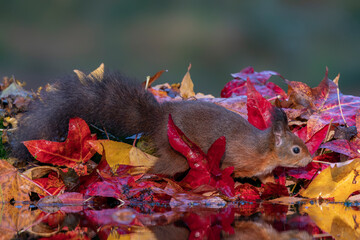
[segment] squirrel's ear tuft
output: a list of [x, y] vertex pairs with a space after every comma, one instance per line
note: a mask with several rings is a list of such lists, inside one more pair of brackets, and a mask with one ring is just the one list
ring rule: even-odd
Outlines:
[[272, 113], [272, 122], [274, 123], [279, 122], [283, 122], [283, 125], [287, 127], [288, 129], [288, 121], [286, 113], [280, 108], [274, 107]]
[[273, 119], [272, 124], [273, 122], [272, 130], [275, 140], [275, 146], [277, 147], [284, 143], [283, 142], [285, 138], [286, 131], [290, 131], [288, 126], [288, 122], [287, 117], [285, 113], [282, 109], [278, 108], [274, 108], [273, 115], [272, 114]]

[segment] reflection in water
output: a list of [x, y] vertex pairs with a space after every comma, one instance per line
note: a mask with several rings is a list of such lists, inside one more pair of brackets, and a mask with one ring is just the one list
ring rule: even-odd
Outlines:
[[1, 239], [11, 239], [15, 237], [21, 239], [45, 239], [54, 237], [60, 239], [90, 239], [95, 237], [99, 239], [155, 239], [264, 239], [310, 239], [321, 236], [331, 237], [327, 232], [337, 239], [357, 239], [359, 235], [358, 226], [356, 220], [360, 219], [359, 210], [352, 208], [348, 208], [340, 204], [328, 204], [316, 205], [306, 204], [298, 206], [276, 205], [267, 203], [255, 204], [232, 205], [222, 209], [208, 209], [193, 207], [186, 210], [166, 207], [159, 207], [151, 214], [140, 213], [134, 208], [117, 208], [97, 210], [89, 206], [71, 206], [59, 207], [59, 211], [52, 213], [47, 213], [39, 209], [30, 210], [24, 206], [2, 205], [2, 213], [0, 227], [0, 232], [4, 233]]
[[224, 239], [228, 240], [237, 239], [251, 240], [260, 239], [258, 240], [267, 239], [277, 239], [281, 240], [290, 239], [312, 239], [312, 236], [308, 232], [304, 231], [294, 230], [282, 231], [278, 231], [273, 227], [269, 224], [264, 222], [248, 221], [235, 221], [233, 227], [234, 232], [231, 234], [209, 231], [207, 238], [202, 238], [202, 233], [198, 232], [193, 233], [188, 229], [184, 227], [180, 227], [172, 224], [165, 226], [159, 226], [151, 229], [157, 239], [175, 239], [180, 240], [189, 239]]

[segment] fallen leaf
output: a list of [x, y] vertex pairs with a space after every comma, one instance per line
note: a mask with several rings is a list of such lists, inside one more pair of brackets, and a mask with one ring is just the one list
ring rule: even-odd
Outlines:
[[125, 143], [108, 140], [96, 140], [88, 142], [98, 153], [102, 155], [104, 150], [106, 153], [106, 160], [115, 173], [119, 165], [130, 165], [136, 167], [136, 168], [131, 169], [132, 174], [137, 174], [144, 173], [155, 164], [158, 158], [143, 152], [139, 149], [130, 145]]
[[339, 202], [344, 201], [354, 192], [360, 189], [360, 178], [358, 172], [360, 172], [360, 159], [356, 159], [349, 164], [344, 166], [331, 168], [329, 167], [322, 171], [309, 185], [306, 189], [303, 189], [299, 192], [301, 196], [309, 198], [334, 198], [334, 200]]
[[356, 126], [356, 114], [360, 106], [360, 97], [342, 94], [338, 89], [337, 85], [327, 77], [327, 70], [325, 76], [318, 87], [311, 88], [304, 83], [287, 81], [291, 89], [289, 94], [296, 107], [307, 108], [308, 111], [301, 116], [308, 120], [307, 125], [308, 131], [307, 129], [308, 139], [321, 129], [332, 121], [333, 124], [345, 124], [344, 119], [349, 126]]
[[33, 209], [30, 211], [26, 206], [18, 205], [14, 205], [7, 203], [0, 203], [0, 220], [1, 218], [0, 225], [1, 239], [7, 240], [8, 239], [12, 239], [16, 238], [18, 233], [24, 229], [28, 229], [30, 227], [38, 220], [42, 210], [37, 210]]
[[343, 154], [350, 157], [351, 158], [359, 158], [360, 156], [360, 150], [359, 152], [360, 146], [360, 139], [356, 137], [356, 138], [350, 141], [343, 139], [339, 139], [328, 142], [321, 145], [321, 148], [325, 148], [335, 152]]
[[183, 78], [182, 83], [181, 81], [180, 91], [180, 95], [182, 98], [187, 99], [195, 96], [195, 93], [193, 89], [194, 87], [194, 85], [191, 79], [190, 72], [189, 72], [191, 68], [191, 64], [190, 62], [187, 72]]
[[331, 82], [328, 78], [328, 69], [326, 69], [325, 77], [316, 88], [310, 88], [307, 84], [300, 82], [284, 80], [288, 85], [289, 89], [288, 90], [289, 102], [292, 102], [297, 105], [302, 105], [303, 107], [315, 110], [320, 109], [323, 107], [329, 95], [330, 88], [328, 83]]
[[47, 190], [52, 195], [56, 195], [60, 193], [61, 191], [65, 189], [65, 185], [63, 181], [60, 179], [59, 175], [58, 175], [53, 172], [52, 172], [46, 177], [33, 179], [33, 181], [37, 183], [40, 186]]
[[251, 202], [255, 202], [258, 200], [260, 200], [260, 193], [258, 189], [254, 186], [249, 184], [250, 183], [246, 183], [240, 185], [235, 188], [235, 195], [237, 200]]
[[309, 135], [308, 131], [308, 127], [306, 126], [294, 132], [294, 134], [304, 141], [311, 155], [314, 155], [316, 152], [320, 147], [322, 143], [325, 139], [329, 128], [329, 125], [327, 125], [320, 129], [316, 132], [310, 133]]
[[264, 130], [268, 128], [272, 125], [272, 112], [274, 112], [274, 108], [269, 101], [268, 101], [257, 91], [252, 83], [248, 77], [247, 82], [247, 103], [248, 121], [254, 126], [261, 130]]
[[29, 193], [34, 192], [38, 193], [41, 195], [45, 195], [49, 194], [42, 189], [33, 181], [26, 176], [18, 172], [16, 168], [9, 163], [3, 160], [0, 160], [0, 187], [1, 191], [0, 198], [0, 203], [8, 203], [12, 199], [19, 202], [29, 201]]
[[27, 91], [15, 81], [14, 81], [5, 89], [1, 92], [0, 97], [1, 98], [6, 98], [12, 96], [18, 96], [26, 98], [31, 96], [31, 93]]
[[289, 193], [287, 187], [283, 185], [279, 184], [272, 183], [268, 182], [262, 186], [263, 190], [261, 193], [261, 199], [266, 200], [273, 198], [277, 198], [285, 196], [289, 196]]
[[220, 161], [225, 151], [225, 146], [226, 142], [225, 137], [221, 137], [214, 142], [210, 147], [206, 155], [198, 146], [185, 136], [185, 135], [173, 122], [171, 115], [169, 115], [168, 127], [168, 131], [167, 133], [170, 145], [177, 151], [186, 157], [190, 168], [190, 170], [180, 183], [184, 184], [188, 184], [193, 190], [203, 185], [208, 185], [217, 189], [223, 194], [229, 197], [234, 197], [234, 180], [230, 175], [232, 174], [234, 167], [228, 167], [223, 170], [220, 170]]
[[162, 70], [158, 72], [149, 79], [148, 84], [147, 81], [144, 81], [142, 84], [143, 88], [144, 86], [144, 89], [147, 83], [147, 87], [150, 88], [152, 83], [158, 79], [163, 73], [169, 71], [167, 70]]
[[37, 160], [44, 163], [48, 163], [56, 165], [71, 167], [81, 164], [85, 164], [95, 153], [88, 143], [88, 140], [95, 140], [97, 136], [92, 136], [89, 128], [85, 121], [79, 118], [70, 119], [69, 125], [69, 129], [68, 133], [67, 138], [64, 142], [55, 142], [44, 140], [32, 140], [23, 142], [29, 151], [34, 157]]
[[267, 201], [269, 202], [277, 204], [292, 205], [302, 203], [308, 201], [307, 199], [296, 197], [284, 196], [282, 197], [281, 197], [269, 200]]
[[360, 211], [355, 210], [351, 208], [347, 207], [343, 204], [323, 204], [319, 205], [307, 203], [309, 204], [301, 205], [300, 212], [309, 215], [319, 228], [324, 231], [329, 233], [335, 238], [341, 240], [356, 239], [360, 239], [360, 228], [358, 227], [360, 223]]
[[239, 73], [231, 74], [235, 79], [227, 83], [221, 92], [221, 97], [226, 98], [237, 96], [246, 95], [247, 89], [246, 82], [248, 78], [252, 81], [257, 91], [261, 93], [265, 98], [271, 98], [279, 96], [283, 98], [287, 98], [286, 93], [279, 87], [275, 84], [268, 81], [270, 77], [276, 75], [282, 77], [281, 75], [277, 73], [272, 71], [268, 71], [256, 72], [254, 71], [253, 67], [249, 67], [242, 69]]

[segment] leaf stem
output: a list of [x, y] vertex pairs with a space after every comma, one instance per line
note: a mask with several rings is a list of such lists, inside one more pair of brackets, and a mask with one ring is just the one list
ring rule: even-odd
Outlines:
[[323, 161], [313, 160], [312, 162], [324, 164], [329, 165], [331, 165], [331, 163]]
[[[337, 84], [337, 94], [339, 106], [340, 112], [346, 127], [348, 127], [348, 125], [343, 114], [343, 113], [340, 100], [340, 94], [339, 87]], [[338, 75], [335, 80], [339, 81], [338, 80], [340, 76], [340, 74], [338, 74]]]

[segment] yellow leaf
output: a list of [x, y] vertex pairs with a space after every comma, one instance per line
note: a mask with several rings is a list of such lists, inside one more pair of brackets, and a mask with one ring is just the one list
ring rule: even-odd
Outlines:
[[180, 92], [180, 96], [185, 99], [196, 96], [195, 95], [195, 93], [193, 89], [194, 87], [194, 85], [191, 79], [190, 72], [189, 72], [191, 68], [191, 64], [190, 62], [187, 72], [183, 78], [182, 83], [181, 81]]
[[108, 163], [114, 172], [116, 171], [117, 167], [121, 164], [126, 165], [130, 165], [130, 163], [129, 152], [132, 147], [131, 145], [120, 142], [113, 141], [109, 140], [93, 140], [87, 142], [102, 156], [104, 149], [106, 154], [106, 159]]
[[126, 165], [137, 166], [129, 172], [133, 174], [137, 174], [146, 172], [150, 168], [154, 165], [158, 158], [143, 152], [139, 149], [130, 145], [125, 143], [108, 140], [93, 140], [88, 142], [99, 154], [103, 154], [104, 149], [106, 153], [106, 159], [113, 171], [116, 171], [118, 165]]
[[149, 154], [145, 153], [139, 149], [135, 147], [132, 147], [129, 153], [130, 157], [130, 165], [134, 166], [138, 166], [139, 167], [130, 170], [130, 173], [135, 174], [133, 175], [147, 172], [151, 167], [153, 167], [158, 159], [158, 158]]
[[354, 192], [360, 189], [360, 177], [358, 173], [360, 173], [360, 159], [355, 159], [349, 164], [344, 166], [332, 168], [330, 167], [322, 171], [310, 184], [307, 189], [303, 189], [300, 193], [303, 197], [314, 198], [322, 197], [323, 198], [334, 198], [335, 201], [344, 201]]
[[154, 232], [149, 229], [145, 227], [136, 227], [132, 226], [134, 227], [129, 228], [130, 234], [124, 234], [118, 235], [120, 234], [116, 232], [118, 231], [112, 231], [109, 235], [107, 239], [108, 240], [148, 240], [157, 239], [157, 237]]
[[360, 228], [358, 227], [360, 223], [360, 211], [357, 211], [342, 204], [326, 204], [316, 205], [306, 204], [301, 206], [300, 212], [308, 214], [315, 223], [320, 228], [324, 231], [330, 234], [337, 239], [360, 239]]

